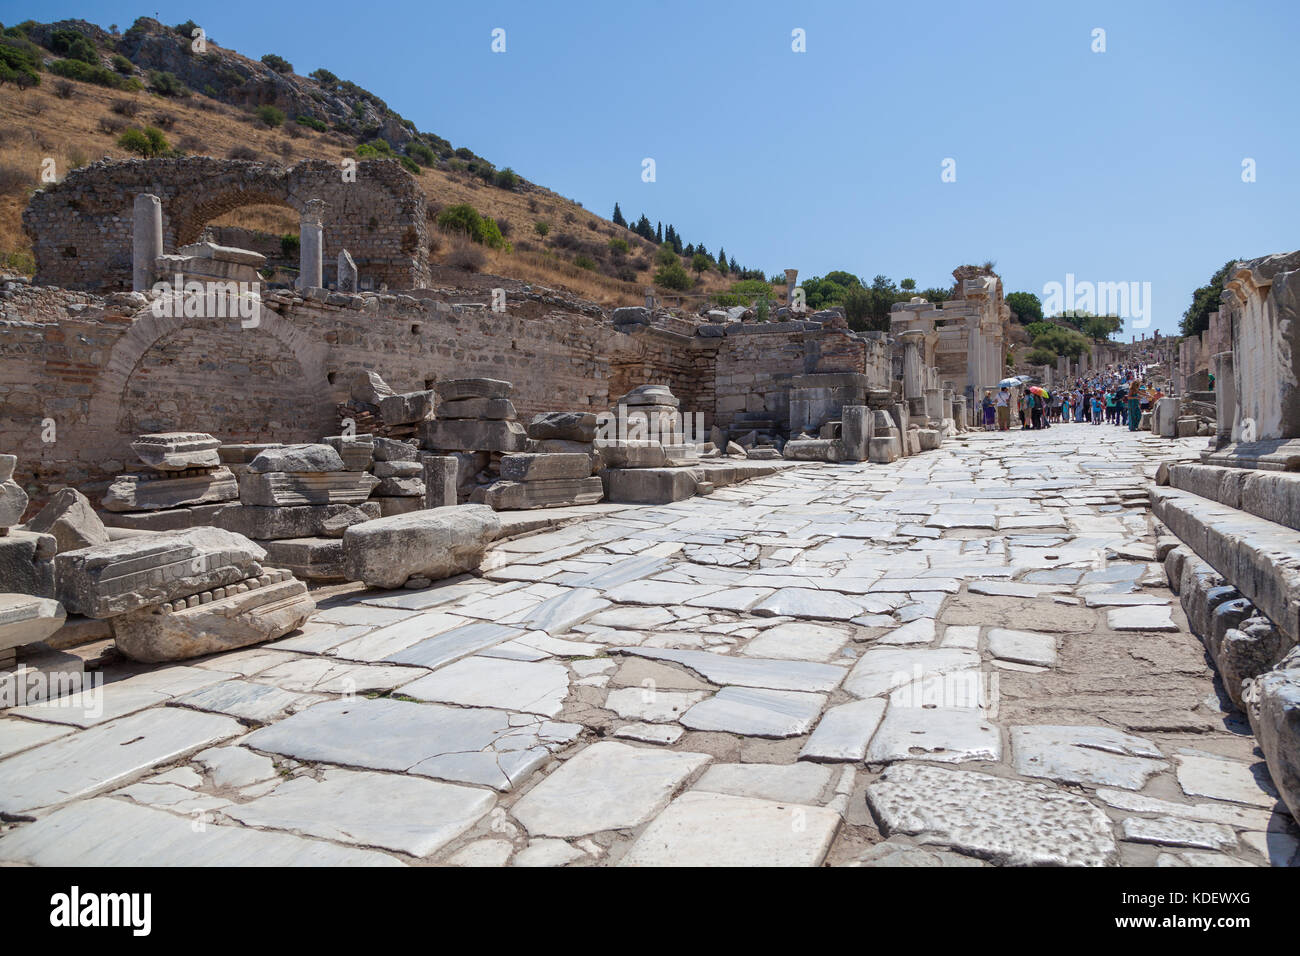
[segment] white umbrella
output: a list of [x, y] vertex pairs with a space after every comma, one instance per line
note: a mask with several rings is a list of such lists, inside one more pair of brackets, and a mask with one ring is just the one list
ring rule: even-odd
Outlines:
[[1002, 380], [998, 383], [998, 387], [1001, 388], [1005, 387], [1007, 388], [1019, 386], [1022, 381], [1018, 378], [1013, 377]]

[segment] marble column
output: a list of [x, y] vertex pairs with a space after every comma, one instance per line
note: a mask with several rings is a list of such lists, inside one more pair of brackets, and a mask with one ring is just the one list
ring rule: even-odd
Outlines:
[[1237, 409], [1234, 364], [1234, 353], [1227, 351], [1215, 354], [1213, 361], [1215, 380], [1216, 418], [1216, 447], [1221, 448], [1237, 438], [1236, 413]]
[[911, 331], [900, 334], [903, 344], [903, 396], [910, 406], [913, 400], [924, 399], [924, 385], [923, 366], [920, 351], [920, 344], [923, 338], [923, 333], [919, 331]]
[[158, 196], [151, 194], [139, 194], [134, 198], [132, 245], [132, 291], [147, 292], [155, 282], [156, 261], [163, 253], [163, 235], [161, 201]]
[[927, 418], [933, 422], [942, 422], [943, 416], [943, 394], [942, 389], [935, 387], [925, 388], [925, 411]]
[[306, 208], [300, 220], [300, 272], [297, 285], [299, 290], [323, 287], [323, 218], [325, 203], [317, 198], [306, 202]]

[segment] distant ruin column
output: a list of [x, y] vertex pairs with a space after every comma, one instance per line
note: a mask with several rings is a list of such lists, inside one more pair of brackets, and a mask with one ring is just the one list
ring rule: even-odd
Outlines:
[[1216, 421], [1216, 446], [1221, 448], [1234, 440], [1236, 412], [1236, 400], [1234, 354], [1230, 350], [1216, 354], [1213, 359], [1215, 379]]
[[655, 299], [653, 287], [646, 287], [644, 305], [647, 310], [653, 311], [655, 307]]
[[793, 294], [798, 273], [798, 269], [785, 269], [786, 285], [786, 305], [792, 309], [794, 305]]
[[151, 194], [139, 194], [134, 198], [132, 246], [133, 255], [132, 268], [132, 290], [139, 292], [149, 291], [155, 281], [156, 261], [163, 253], [163, 235], [161, 201], [158, 196]]
[[298, 289], [323, 288], [323, 218], [325, 203], [318, 199], [308, 200], [300, 221], [300, 272], [298, 280]]
[[358, 289], [358, 272], [354, 261], [347, 250], [343, 249], [339, 254], [337, 260], [337, 291], [341, 293], [356, 293]]
[[925, 412], [928, 419], [935, 422], [941, 422], [943, 418], [942, 397], [942, 389], [935, 387], [930, 387], [925, 389]]

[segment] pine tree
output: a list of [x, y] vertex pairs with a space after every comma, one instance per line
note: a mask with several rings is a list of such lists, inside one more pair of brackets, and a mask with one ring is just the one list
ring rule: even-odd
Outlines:
[[621, 211], [618, 203], [616, 201], [613, 213], [612, 220], [614, 224], [626, 228], [627, 226], [627, 222]]
[[642, 214], [636, 225], [634, 231], [639, 235], [648, 240], [653, 240], [654, 236], [654, 232], [646, 215]]
[[724, 247], [720, 247], [717, 259], [718, 266], [720, 271], [725, 273], [727, 270], [727, 258]]
[[741, 270], [736, 259], [732, 256], [729, 262], [729, 270], [732, 274], [736, 274]]
[[664, 234], [662, 221], [657, 223], [655, 242], [658, 244], [662, 244], [664, 240]]

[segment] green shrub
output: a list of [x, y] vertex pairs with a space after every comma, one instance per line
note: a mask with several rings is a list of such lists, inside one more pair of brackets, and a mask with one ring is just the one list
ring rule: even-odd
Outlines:
[[[771, 295], [771, 283], [761, 279], [746, 279], [733, 282], [730, 287], [730, 291], [743, 296]], [[784, 283], [784, 277], [781, 282]]]
[[282, 74], [290, 74], [294, 71], [291, 63], [279, 55], [273, 53], [269, 53], [261, 57], [261, 62], [275, 72]]
[[437, 161], [437, 156], [433, 149], [427, 145], [423, 143], [413, 141], [406, 144], [406, 153], [415, 161], [424, 166], [433, 166]]
[[392, 148], [384, 139], [374, 139], [356, 147], [355, 151], [358, 156], [364, 158], [395, 158], [396, 155]]
[[98, 53], [92, 41], [82, 34], [73, 30], [58, 30], [51, 35], [50, 49], [59, 55], [94, 66], [100, 65]]
[[534, 230], [540, 237], [545, 237], [549, 234], [551, 227], [546, 221], [538, 221], [534, 223]]
[[[172, 29], [178, 34], [188, 40], [193, 38], [195, 30], [200, 29], [199, 25], [190, 19], [183, 23], [175, 25]], [[135, 24], [128, 32], [136, 29]]]
[[294, 259], [299, 258], [300, 246], [300, 236], [296, 234], [285, 234], [280, 237], [281, 253], [283, 258]]
[[310, 73], [309, 77], [316, 80], [320, 84], [331, 87], [335, 86], [340, 82], [338, 77], [329, 70], [322, 68], [318, 68]]
[[277, 108], [271, 105], [264, 105], [257, 107], [255, 112], [258, 119], [268, 127], [275, 128], [282, 126], [285, 120], [285, 114]]
[[325, 132], [329, 130], [328, 124], [318, 119], [304, 115], [300, 115], [295, 118], [295, 123], [319, 132]]
[[415, 175], [422, 174], [422, 167], [409, 157], [404, 155], [397, 157], [400, 164], [409, 172]]
[[458, 204], [446, 208], [438, 214], [437, 223], [441, 228], [451, 231], [465, 232], [472, 241], [498, 249], [509, 248], [496, 222], [489, 217], [481, 216], [470, 204]]
[[163, 132], [155, 127], [147, 126], [143, 130], [136, 128], [129, 129], [122, 133], [117, 142], [119, 147], [126, 150], [137, 154], [145, 158], [154, 158], [167, 155], [171, 150]]
[[133, 71], [134, 67], [131, 61], [121, 54], [114, 54], [111, 58], [112, 68], [121, 75], [130, 75]]
[[519, 176], [511, 169], [508, 167], [494, 173], [493, 182], [497, 187], [509, 190], [515, 189], [519, 184], [521, 180]]
[[769, 299], [765, 297], [760, 297], [755, 305], [755, 320], [758, 322], [768, 322], [770, 315], [770, 303]]
[[630, 250], [629, 243], [624, 239], [616, 237], [610, 239], [608, 244], [611, 251], [617, 254], [626, 255]]
[[1032, 365], [1053, 365], [1057, 360], [1057, 354], [1048, 348], [1039, 347], [1035, 347], [1025, 356], [1024, 361]]
[[684, 291], [693, 287], [694, 281], [676, 256], [672, 254], [673, 262], [662, 265], [660, 269], [655, 272], [654, 277], [655, 283], [666, 288], [677, 291]]
[[157, 70], [148, 72], [148, 83], [151, 89], [163, 96], [174, 97], [182, 97], [190, 95], [190, 91], [183, 81], [170, 72]]

